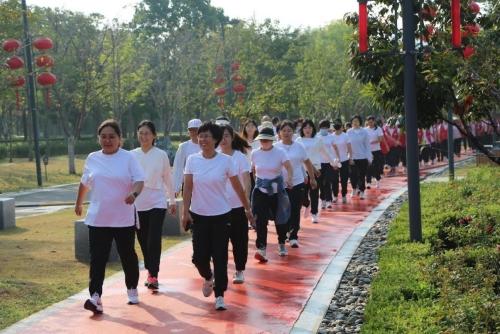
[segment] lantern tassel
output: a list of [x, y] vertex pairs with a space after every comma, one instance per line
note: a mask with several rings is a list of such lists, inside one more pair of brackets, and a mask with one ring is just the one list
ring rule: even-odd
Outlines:
[[461, 40], [461, 7], [460, 0], [451, 0], [451, 7], [452, 29], [452, 46], [455, 48], [461, 48], [462, 41]]
[[46, 107], [49, 108], [50, 108], [51, 103], [50, 94], [50, 90], [48, 89], [45, 90], [45, 95]]
[[16, 109], [19, 113], [20, 109], [20, 95], [19, 90], [17, 90], [15, 91], [16, 95]]

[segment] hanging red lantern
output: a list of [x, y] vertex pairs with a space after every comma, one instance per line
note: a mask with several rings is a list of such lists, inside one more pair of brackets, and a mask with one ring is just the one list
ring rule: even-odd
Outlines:
[[239, 70], [240, 68], [240, 63], [236, 61], [237, 62], [234, 62], [231, 66], [231, 70], [234, 72]]
[[57, 80], [57, 77], [53, 74], [49, 72], [44, 72], [40, 74], [39, 74], [37, 78], [37, 82], [42, 86], [50, 86], [55, 84]]
[[462, 36], [469, 37], [467, 36], [471, 36], [476, 37], [479, 33], [481, 29], [479, 25], [476, 23], [472, 24], [469, 24], [464, 27], [464, 31], [462, 32]]
[[234, 81], [238, 82], [242, 80], [243, 79], [241, 75], [237, 74], [236, 74], [234, 75], [233, 75], [231, 79]]
[[451, 0], [451, 8], [452, 30], [452, 46], [455, 48], [460, 48], [462, 43], [461, 38], [461, 15], [460, 0]]
[[19, 40], [13, 39], [6, 39], [2, 44], [2, 48], [7, 52], [14, 52], [18, 50], [22, 45], [22, 44]]
[[221, 88], [217, 88], [215, 91], [215, 95], [220, 97], [225, 95], [226, 93], [226, 89], [223, 87], [219, 87]]
[[368, 18], [367, 1], [365, 0], [360, 0], [359, 3], [359, 28], [358, 26], [359, 32], [359, 52], [362, 53], [366, 53], [368, 50]]
[[478, 3], [474, 1], [472, 1], [471, 3], [470, 1], [469, 7], [470, 11], [474, 14], [478, 14], [480, 11], [480, 7]]
[[54, 60], [51, 56], [47, 55], [41, 55], [36, 58], [36, 65], [39, 67], [52, 67], [54, 64]]
[[471, 45], [467, 45], [463, 50], [463, 55], [464, 59], [467, 59], [471, 57], [475, 54], [475, 49]]
[[54, 48], [53, 47], [53, 42], [50, 38], [46, 37], [42, 37], [35, 39], [33, 42], [33, 46], [37, 49], [41, 51], [42, 51]]
[[21, 68], [24, 66], [24, 62], [22, 58], [18, 56], [15, 56], [8, 58], [6, 62], [8, 68], [12, 70], [16, 70]]
[[238, 83], [233, 86], [233, 90], [236, 94], [240, 94], [245, 92], [246, 91], [246, 87], [245, 85], [241, 83]]

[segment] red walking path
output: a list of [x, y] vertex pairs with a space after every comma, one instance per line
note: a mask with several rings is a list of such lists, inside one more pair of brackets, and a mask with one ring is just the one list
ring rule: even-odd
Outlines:
[[[274, 228], [270, 223], [268, 251], [269, 263], [260, 264], [253, 260], [255, 233], [250, 230], [249, 260], [245, 274], [246, 282], [240, 286], [231, 283], [234, 266], [231, 253], [229, 263], [229, 286], [225, 296], [228, 311], [214, 311], [214, 297], [204, 298], [201, 292], [202, 281], [191, 261], [192, 250], [190, 241], [181, 244], [163, 254], [159, 279], [161, 285], [159, 293], [153, 295], [143, 286], [139, 286], [140, 305], [126, 305], [126, 291], [121, 273], [105, 282], [103, 297], [104, 315], [93, 316], [82, 308], [88, 293], [83, 292], [49, 308], [7, 329], [5, 333], [97, 333], [118, 334], [137, 333], [287, 333], [291, 330], [328, 265], [354, 230], [382, 200], [406, 186], [405, 176], [383, 178], [381, 189], [368, 189], [366, 200], [348, 198], [348, 204], [335, 204], [332, 210], [321, 211], [319, 224], [312, 224], [310, 218], [302, 218], [300, 235], [300, 249], [288, 248], [289, 256], [280, 258], [277, 253], [277, 240]], [[145, 272], [141, 271], [141, 284], [145, 279]]]

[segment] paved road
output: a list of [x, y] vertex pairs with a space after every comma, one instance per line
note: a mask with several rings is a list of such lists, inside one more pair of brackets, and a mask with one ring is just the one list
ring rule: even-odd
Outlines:
[[64, 203], [73, 203], [76, 197], [76, 195], [78, 184], [71, 184], [69, 185], [65, 185], [32, 190], [14, 193], [8, 193], [0, 194], [0, 198], [14, 198], [16, 205], [16, 218], [51, 213], [73, 206], [63, 205], [57, 205]]

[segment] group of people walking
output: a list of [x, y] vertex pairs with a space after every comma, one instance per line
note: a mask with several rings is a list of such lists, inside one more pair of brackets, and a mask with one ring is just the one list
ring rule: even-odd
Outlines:
[[[335, 203], [346, 204], [349, 180], [352, 188], [351, 196], [352, 200], [364, 200], [366, 188], [379, 188], [385, 165], [395, 169], [403, 159], [404, 132], [396, 123], [378, 124], [374, 116], [368, 117], [366, 123], [356, 114], [347, 125], [337, 121], [322, 120], [317, 125], [311, 120], [281, 121], [264, 116], [259, 126], [254, 120], [244, 121], [240, 132], [235, 131], [226, 117], [220, 117], [214, 122], [203, 122], [196, 118], [188, 122], [189, 140], [180, 144], [171, 170], [168, 154], [154, 145], [157, 135], [155, 125], [149, 120], [141, 121], [137, 127], [137, 137], [140, 147], [129, 152], [121, 148], [121, 128], [115, 120], [105, 120], [97, 130], [101, 150], [91, 153], [86, 159], [75, 206], [75, 214], [83, 215], [82, 204], [87, 193], [91, 192], [90, 201], [85, 220], [89, 230], [90, 260], [89, 298], [83, 306], [97, 315], [104, 312], [101, 297], [106, 265], [113, 240], [115, 241], [125, 275], [128, 300], [130, 304], [138, 304], [139, 265], [134, 245], [136, 236], [143, 254], [147, 278], [144, 284], [151, 290], [159, 289], [158, 275], [160, 270], [161, 238], [165, 214], [176, 214], [176, 198], [182, 194], [183, 209], [180, 215], [183, 229], [192, 231], [193, 263], [202, 278], [202, 294], [207, 297], [215, 293], [215, 309], [225, 310], [224, 295], [228, 285], [228, 246], [230, 241], [236, 270], [231, 281], [235, 284], [244, 284], [249, 245], [249, 229], [255, 230], [256, 239], [254, 259], [262, 263], [268, 262], [268, 222], [274, 220], [278, 241], [277, 254], [284, 257], [288, 255], [287, 242], [291, 248], [298, 248], [302, 206], [311, 214], [312, 223], [320, 223], [320, 210], [332, 209]], [[425, 149], [439, 151], [439, 127], [421, 132]], [[423, 160], [439, 159], [439, 155], [430, 151]]]

